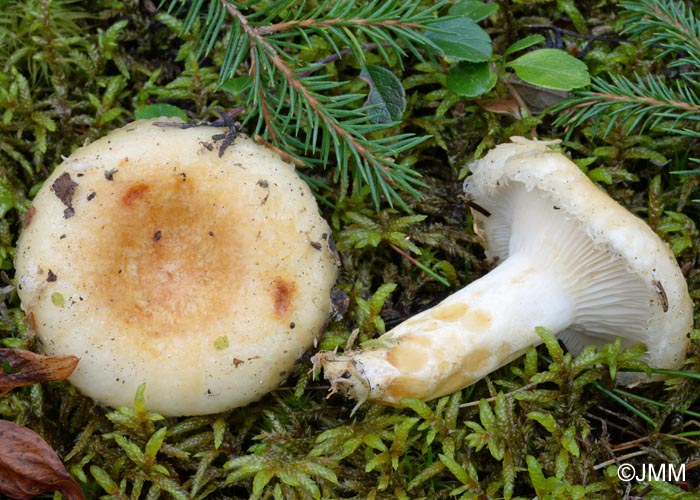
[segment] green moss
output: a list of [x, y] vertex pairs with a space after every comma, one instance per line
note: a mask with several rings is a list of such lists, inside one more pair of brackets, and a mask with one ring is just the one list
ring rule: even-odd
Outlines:
[[[630, 482], [617, 479], [614, 457], [630, 463], [679, 464], [699, 459], [700, 381], [678, 372], [664, 383], [616, 389], [611, 379], [622, 369], [639, 368], [637, 347], [623, 352], [616, 343], [572, 357], [546, 331], [541, 332], [545, 344], [463, 391], [426, 403], [409, 399], [404, 410], [366, 404], [351, 416], [352, 403], [336, 396], [326, 400], [326, 386], [311, 378], [309, 361], [297, 366], [287, 385], [247, 407], [217, 415], [166, 419], [145, 409], [141, 387], [133, 408], [105, 409], [77, 393], [68, 383], [54, 383], [16, 389], [0, 400], [0, 415], [39, 431], [57, 451], [90, 498], [343, 498], [374, 499], [434, 498], [620, 498], [625, 494], [649, 498], [680, 498], [698, 494], [698, 477], [688, 468], [686, 484]], [[0, 347], [37, 348], [12, 286], [14, 245], [32, 195], [64, 155], [131, 119], [136, 111], [155, 101], [176, 105], [194, 119], [208, 119], [241, 103], [240, 91], [223, 93], [216, 85], [225, 47], [217, 41], [208, 57], [199, 57], [195, 42], [199, 27], [181, 40], [182, 16], [152, 12], [137, 2], [0, 1], [0, 229]], [[303, 170], [317, 190], [341, 251], [342, 266], [339, 287], [348, 296], [348, 311], [332, 320], [320, 345], [327, 349], [368, 341], [489, 270], [460, 186], [470, 161], [512, 133], [529, 134], [534, 126], [542, 137], [564, 137], [565, 131], [552, 125], [553, 115], [524, 113], [512, 104], [514, 87], [500, 80], [486, 101], [461, 99], [444, 86], [448, 65], [440, 61], [419, 61], [409, 54], [400, 68], [394, 57], [389, 64], [406, 89], [407, 109], [395, 131], [432, 136], [394, 160], [421, 173], [422, 199], [406, 197], [407, 210], [399, 211], [383, 203], [378, 211], [368, 188], [351, 185], [347, 197], [338, 191], [341, 180], [322, 168]], [[690, 159], [700, 157], [697, 139], [654, 128], [631, 132], [618, 124], [605, 133], [588, 122], [570, 131], [565, 147], [594, 181], [648, 223], [671, 245], [687, 275], [691, 296], [700, 300], [698, 174], [669, 174], [697, 168]], [[498, 54], [515, 41], [532, 34], [532, 25], [565, 25], [574, 35], [563, 34], [566, 47], [574, 53], [590, 41], [574, 34], [578, 31], [601, 32], [619, 27], [617, 5], [608, 1], [574, 7], [572, 2], [556, 2], [556, 8], [574, 18], [549, 13], [554, 2], [501, 2], [499, 13], [483, 22]], [[594, 75], [662, 72], [654, 46], [632, 50], [632, 45], [602, 38], [585, 59]], [[327, 74], [349, 82], [344, 89], [363, 89], [352, 63], [338, 57], [327, 65]], [[334, 49], [318, 37], [311, 37], [299, 56], [308, 63], [330, 56]], [[700, 372], [700, 336], [694, 332], [685, 372]], [[383, 63], [375, 53], [370, 63]]]

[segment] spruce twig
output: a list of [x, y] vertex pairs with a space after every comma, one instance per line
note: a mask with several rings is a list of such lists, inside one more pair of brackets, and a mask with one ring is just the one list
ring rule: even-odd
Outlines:
[[[262, 136], [269, 143], [308, 165], [323, 166], [335, 164], [333, 180], [339, 184], [341, 199], [351, 186], [358, 189], [368, 185], [374, 205], [378, 207], [383, 200], [406, 207], [401, 193], [418, 196], [418, 187], [423, 185], [416, 170], [401, 165], [398, 156], [420, 143], [426, 138], [404, 133], [393, 133], [399, 122], [379, 120], [375, 105], [368, 104], [366, 94], [347, 91], [348, 82], [322, 71], [326, 63], [344, 57], [352, 57], [360, 68], [366, 67], [366, 51], [373, 50], [386, 62], [400, 69], [402, 59], [410, 54], [422, 60], [426, 48], [435, 48], [423, 32], [436, 20], [435, 12], [443, 2], [425, 8], [418, 0], [380, 2], [322, 1], [317, 6], [300, 8], [288, 0], [279, 0], [266, 6], [225, 0], [210, 0], [199, 37], [202, 54], [208, 54], [222, 37], [226, 46], [219, 77], [220, 85], [238, 78], [245, 82], [244, 104], [248, 110], [244, 122], [253, 134]], [[300, 50], [318, 44], [318, 40], [330, 48], [331, 54], [317, 62], [305, 63], [300, 56]], [[193, 30], [206, 2], [201, 0], [190, 4], [184, 23], [185, 31]], [[182, 0], [170, 0], [170, 9], [183, 4]], [[225, 20], [231, 24], [224, 37]]]
[[626, 130], [641, 132], [650, 129], [659, 129], [676, 134], [697, 136], [697, 126], [700, 121], [700, 90], [694, 79], [700, 72], [700, 22], [694, 13], [681, 2], [666, 0], [631, 0], [620, 3], [625, 12], [623, 33], [641, 41], [647, 49], [660, 50], [659, 57], [667, 61], [667, 67], [677, 69], [681, 74], [674, 80], [656, 75], [646, 76], [636, 75], [631, 78], [620, 75], [611, 75], [607, 78], [598, 77], [593, 79], [591, 89], [577, 93], [554, 107], [552, 111], [560, 114], [554, 124], [568, 126], [570, 130], [592, 120], [596, 126], [605, 123], [604, 135], [617, 125], [622, 124]]

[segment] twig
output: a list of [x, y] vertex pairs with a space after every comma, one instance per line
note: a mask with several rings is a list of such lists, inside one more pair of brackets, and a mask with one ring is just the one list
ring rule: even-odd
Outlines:
[[613, 458], [604, 462], [597, 464], [592, 468], [595, 470], [599, 470], [606, 467], [634, 457], [648, 454], [648, 450], [638, 450], [640, 451], [633, 452], [628, 454]]
[[[305, 29], [313, 27], [325, 28], [326, 27], [341, 25], [350, 25], [369, 26], [370, 24], [367, 19], [359, 18], [353, 18], [349, 19], [341, 18], [334, 18], [330, 19], [320, 20], [315, 19], [297, 20], [279, 23], [267, 26], [262, 26], [256, 29], [260, 36], [287, 31], [293, 29]], [[401, 22], [391, 19], [372, 22], [371, 25], [387, 27], [391, 28], [399, 26], [403, 27], [416, 28], [420, 27], [417, 23], [405, 22]]]
[[[395, 179], [388, 173], [385, 165], [386, 159], [378, 158], [369, 147], [362, 144], [355, 135], [341, 125], [336, 118], [332, 116], [317, 98], [301, 80], [304, 74], [295, 73], [292, 68], [285, 63], [276, 48], [264, 36], [274, 32], [283, 31], [292, 27], [327, 26], [341, 21], [337, 19], [320, 21], [314, 20], [289, 22], [267, 27], [252, 27], [243, 13], [234, 5], [224, 0], [220, 0], [224, 8], [237, 20], [249, 39], [251, 64], [249, 72], [254, 73], [261, 70], [256, 55], [256, 48], [263, 51], [268, 55], [270, 63], [281, 73], [293, 91], [301, 96], [310, 109], [321, 119], [330, 132], [336, 135], [355, 152], [358, 158], [366, 162], [383, 181], [390, 185], [395, 184]], [[272, 121], [273, 112], [271, 111], [263, 89], [258, 87], [258, 96], [267, 130], [273, 137], [277, 137]], [[417, 27], [416, 23], [386, 20], [373, 23], [372, 25], [389, 26]], [[367, 20], [361, 20], [363, 25], [368, 25]]]
[[410, 262], [438, 281], [445, 286], [448, 287], [450, 286], [449, 282], [444, 278], [433, 271], [406, 252], [393, 244], [389, 244], [391, 248], [405, 258]]

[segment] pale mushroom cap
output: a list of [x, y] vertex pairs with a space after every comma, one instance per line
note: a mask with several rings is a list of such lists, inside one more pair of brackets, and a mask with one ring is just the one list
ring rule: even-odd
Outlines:
[[[688, 340], [687, 335], [692, 326], [692, 305], [685, 280], [668, 245], [659, 238], [648, 225], [625, 209], [603, 192], [571, 161], [559, 153], [550, 150], [548, 143], [513, 137], [511, 143], [498, 146], [470, 167], [473, 173], [465, 183], [465, 191], [479, 205], [491, 213], [489, 217], [474, 211], [477, 229], [485, 239], [488, 256], [502, 261], [507, 258], [513, 243], [510, 238], [512, 218], [517, 217], [510, 206], [508, 190], [529, 193], [534, 197], [541, 198], [551, 213], [557, 212], [570, 225], [577, 225], [584, 234], [579, 241], [588, 240], [592, 248], [604, 256], [598, 261], [610, 268], [616, 266], [629, 272], [626, 278], [638, 288], [629, 295], [636, 294], [642, 297], [642, 302], [634, 306], [641, 314], [638, 331], [627, 331], [624, 323], [600, 328], [607, 333], [589, 333], [579, 324], [575, 324], [561, 335], [568, 347], [576, 351], [591, 342], [610, 342], [618, 334], [626, 345], [642, 341], [648, 346], [647, 360], [653, 367], [676, 368], [684, 361]], [[543, 227], [536, 230], [557, 231], [556, 227], [545, 227], [552, 214], [543, 214], [532, 218], [535, 224], [541, 219]], [[601, 311], [607, 306], [596, 296], [597, 304], [584, 314], [596, 314], [596, 307]], [[563, 255], [559, 261], [562, 266], [578, 258]], [[612, 277], [595, 287], [603, 288], [614, 281]], [[581, 274], [594, 274], [594, 270], [582, 266]], [[567, 245], [581, 247], [577, 239]], [[564, 250], [568, 242], [563, 242], [558, 250]], [[594, 322], [606, 321], [598, 315]]]
[[145, 382], [148, 408], [166, 415], [207, 414], [249, 404], [277, 386], [289, 375], [296, 361], [321, 333], [330, 313], [330, 291], [338, 274], [328, 225], [320, 216], [313, 194], [292, 168], [275, 153], [244, 136], [238, 136], [220, 159], [213, 137], [224, 130], [210, 127], [183, 128], [154, 125], [154, 121], [173, 121], [165, 119], [136, 121], [75, 152], [52, 173], [34, 200], [18, 244], [16, 263], [18, 294], [46, 354], [80, 356], [78, 367], [69, 380], [83, 393], [106, 405], [131, 405], [138, 386]]

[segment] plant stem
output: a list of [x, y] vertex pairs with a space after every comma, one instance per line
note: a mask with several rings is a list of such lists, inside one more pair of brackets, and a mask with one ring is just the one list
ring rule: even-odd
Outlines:
[[[233, 5], [225, 1], [221, 0], [225, 8], [240, 22], [243, 29], [250, 39], [251, 71], [256, 67], [255, 48], [256, 44], [266, 52], [276, 69], [280, 71], [284, 77], [294, 90], [302, 96], [309, 106], [324, 122], [327, 126], [354, 150], [370, 165], [375, 166], [382, 163], [370, 150], [359, 142], [348, 130], [341, 126], [335, 118], [328, 113], [318, 100], [295, 74], [291, 68], [282, 61], [276, 48], [265, 39], [264, 35], [272, 32], [265, 29], [251, 27], [246, 17]], [[264, 119], [270, 133], [274, 135], [274, 129], [270, 124], [271, 118], [269, 106], [264, 105]], [[378, 172], [386, 182], [393, 183], [392, 179], [381, 167]], [[288, 26], [294, 24], [304, 24], [303, 20], [286, 23], [279, 23], [278, 26]], [[267, 102], [261, 87], [258, 92], [261, 104]]]
[[420, 24], [413, 22], [401, 22], [393, 19], [372, 22], [362, 18], [353, 18], [349, 19], [343, 18], [334, 18], [330, 19], [320, 20], [315, 19], [297, 20], [279, 23], [267, 26], [263, 26], [256, 29], [257, 33], [262, 36], [287, 31], [293, 29], [305, 29], [313, 27], [324, 28], [324, 27], [348, 25], [349, 26], [375, 26], [391, 28], [399, 27], [413, 29], [419, 28]]

